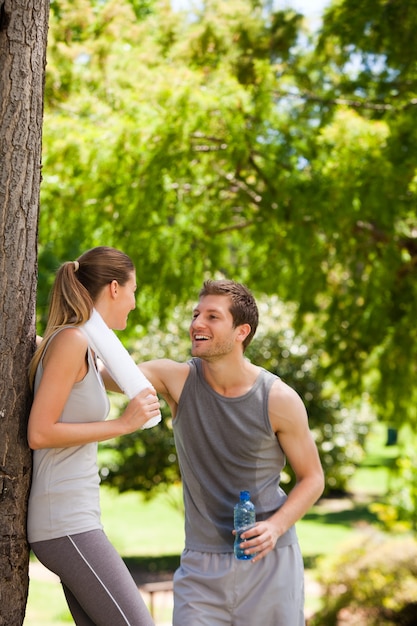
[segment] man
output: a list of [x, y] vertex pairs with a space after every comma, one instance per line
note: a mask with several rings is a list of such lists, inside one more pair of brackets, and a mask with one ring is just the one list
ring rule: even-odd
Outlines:
[[[249, 362], [243, 352], [254, 336], [258, 322], [258, 312], [255, 300], [245, 286], [230, 280], [205, 281], [192, 317], [190, 332], [193, 358], [187, 363], [179, 363], [166, 359], [146, 362], [139, 367], [157, 390], [167, 401], [172, 411], [175, 440], [183, 482], [185, 511], [185, 546], [180, 565], [174, 577], [174, 609], [173, 626], [304, 626], [304, 580], [303, 563], [294, 525], [320, 497], [324, 486], [323, 474], [317, 450], [310, 431], [305, 407], [297, 393], [276, 376]], [[257, 524], [243, 534], [245, 552], [256, 555], [252, 560], [238, 561], [233, 556], [233, 508], [241, 490], [248, 490], [256, 507]], [[287, 497], [279, 486], [280, 474], [285, 464], [285, 456], [295, 472], [297, 483]]]

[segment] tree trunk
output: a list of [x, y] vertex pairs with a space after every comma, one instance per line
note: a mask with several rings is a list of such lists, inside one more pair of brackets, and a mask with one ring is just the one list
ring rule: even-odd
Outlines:
[[37, 230], [39, 207], [43, 105], [43, 90], [49, 10], [49, 0], [0, 0], [0, 355], [0, 626], [17, 626], [23, 623], [27, 597], [29, 552], [26, 539], [26, 511], [31, 469], [31, 457], [26, 438], [26, 428], [30, 399], [27, 377], [27, 367], [34, 348], [37, 263]]

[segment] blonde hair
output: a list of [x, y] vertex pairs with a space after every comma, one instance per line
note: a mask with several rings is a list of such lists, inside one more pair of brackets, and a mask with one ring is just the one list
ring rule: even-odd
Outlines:
[[131, 259], [124, 253], [116, 249], [105, 246], [100, 246], [91, 249], [82, 254], [77, 260], [63, 263], [59, 268], [51, 291], [47, 324], [43, 338], [32, 359], [29, 368], [29, 380], [32, 388], [37, 367], [42, 357], [48, 341], [55, 331], [66, 326], [79, 326], [85, 323], [89, 318], [95, 302], [103, 288], [115, 280], [122, 286], [126, 284], [135, 268]]

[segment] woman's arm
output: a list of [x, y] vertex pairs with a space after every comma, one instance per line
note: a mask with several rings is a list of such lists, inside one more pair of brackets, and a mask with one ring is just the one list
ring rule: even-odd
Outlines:
[[87, 363], [86, 359], [88, 344], [84, 335], [78, 328], [66, 328], [52, 339], [43, 358], [43, 376], [32, 405], [28, 426], [28, 441], [31, 449], [62, 447], [69, 447], [108, 439], [135, 431], [140, 428], [159, 412], [159, 402], [154, 391], [146, 389], [131, 400], [122, 415], [114, 420], [77, 423], [63, 423], [58, 421], [74, 384], [81, 381], [87, 373]]

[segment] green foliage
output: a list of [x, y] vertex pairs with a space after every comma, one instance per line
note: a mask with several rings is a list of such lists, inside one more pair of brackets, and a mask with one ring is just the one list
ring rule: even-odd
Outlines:
[[400, 442], [398, 457], [393, 459], [393, 466], [391, 472], [388, 490], [382, 499], [370, 505], [370, 509], [376, 514], [383, 529], [389, 532], [402, 532], [406, 531], [417, 532], [417, 521], [416, 517], [417, 503], [417, 457], [415, 447], [415, 434], [405, 429], [399, 433]]
[[[125, 5], [108, 3], [88, 9], [85, 3], [71, 3], [71, 12], [62, 9], [59, 22], [52, 19], [46, 94], [44, 179], [40, 231], [41, 246], [40, 265], [42, 272], [49, 270], [42, 263], [44, 246], [53, 241], [56, 258], [103, 241], [122, 247], [134, 256], [142, 288], [137, 319], [145, 323], [157, 313], [163, 318], [168, 305], [186, 298], [206, 273], [221, 270], [235, 273], [238, 266], [246, 276], [253, 226], [260, 220], [258, 204], [268, 211], [276, 188], [274, 159], [275, 112], [273, 96], [275, 65], [270, 64], [271, 53], [281, 63], [295, 40], [296, 15], [277, 14], [268, 26], [259, 8], [253, 12], [250, 3], [237, 1], [229, 3], [206, 3], [204, 12], [188, 25], [164, 5], [159, 5], [161, 18], [151, 16], [146, 24], [137, 24]], [[268, 171], [258, 190], [258, 166], [254, 159], [267, 151]], [[164, 289], [152, 290], [156, 275]], [[247, 242], [242, 245], [242, 231]]]
[[172, 429], [169, 418], [169, 413], [165, 408], [161, 423], [152, 428], [118, 438], [109, 443], [101, 444], [101, 448], [105, 453], [105, 461], [101, 463], [100, 472], [103, 483], [114, 487], [121, 492], [132, 490], [144, 493], [146, 497], [152, 497], [161, 492], [166, 492], [172, 484], [180, 483], [180, 477]]
[[321, 561], [318, 571], [318, 580], [323, 587], [324, 606], [310, 621], [311, 626], [336, 626], [342, 617], [349, 622], [350, 617], [357, 626], [377, 626], [399, 624], [406, 626], [414, 626], [417, 607], [415, 600], [417, 592], [417, 543], [411, 539], [394, 539], [369, 533], [364, 533], [362, 540], [347, 545], [343, 551], [332, 557], [326, 557]]
[[417, 14], [417, 5], [403, 0], [393, 3], [382, 0], [368, 0], [364, 2], [335, 2], [326, 13], [323, 28], [315, 55], [322, 60], [322, 68], [331, 71], [331, 79], [324, 83], [320, 98], [322, 114], [326, 116], [326, 126], [321, 129], [326, 135], [332, 124], [342, 130], [337, 120], [343, 110], [350, 121], [335, 150], [339, 157], [339, 163], [330, 158], [340, 185], [336, 185], [336, 178], [327, 188], [332, 191], [339, 187], [340, 195], [332, 197], [337, 207], [345, 206], [344, 212], [348, 220], [339, 232], [339, 248], [335, 256], [343, 260], [336, 278], [336, 296], [327, 310], [333, 319], [326, 343], [334, 358], [355, 362], [355, 368], [351, 368], [343, 362], [339, 368], [340, 376], [349, 375], [349, 383], [356, 387], [362, 382], [371, 386], [382, 415], [401, 423], [405, 414], [410, 421], [415, 422], [414, 400], [410, 401], [410, 390], [415, 373], [415, 337], [410, 315], [416, 312], [415, 270], [416, 264], [416, 218], [414, 192], [416, 137], [414, 126], [415, 88], [416, 79], [414, 50], [408, 46]]
[[309, 344], [309, 353], [320, 352], [320, 379], [333, 384], [326, 402], [340, 406], [367, 399], [380, 418], [397, 426], [417, 423], [417, 326], [416, 162], [417, 134], [415, 122], [416, 54], [412, 41], [417, 15], [417, 5], [405, 0], [338, 0], [326, 12], [322, 30], [316, 35], [306, 33], [302, 16], [292, 10], [270, 11], [271, 3], [240, 0], [198, 2], [190, 14], [172, 11], [169, 2], [62, 0], [52, 3], [45, 96], [43, 178], [39, 232], [39, 320], [41, 333], [50, 284], [58, 264], [97, 244], [116, 245], [131, 255], [137, 268], [139, 290], [137, 310], [132, 314], [132, 332], [143, 331], [154, 317], [168, 323], [174, 306], [192, 299], [205, 276], [221, 274], [247, 283], [253, 289], [295, 304], [295, 332]]

